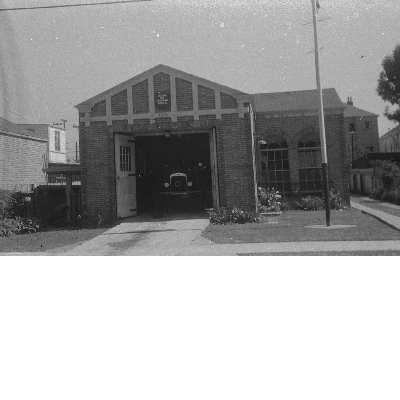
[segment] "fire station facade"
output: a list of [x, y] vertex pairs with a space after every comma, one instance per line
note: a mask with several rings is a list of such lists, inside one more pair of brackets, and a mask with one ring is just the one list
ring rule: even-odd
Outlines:
[[[159, 204], [158, 198], [173, 192], [176, 186], [187, 185], [185, 191], [202, 194], [199, 207], [237, 206], [250, 209], [255, 209], [257, 186], [274, 188], [289, 196], [321, 193], [321, 157], [318, 124], [317, 95], [315, 90], [291, 92], [248, 94], [163, 65], [159, 65], [76, 106], [79, 112], [79, 130], [81, 157], [82, 214], [91, 225], [101, 216], [104, 222], [112, 224], [119, 218], [131, 217]], [[345, 202], [349, 202], [348, 175], [344, 126], [344, 106], [334, 89], [325, 89], [323, 93], [330, 187], [340, 191]]]

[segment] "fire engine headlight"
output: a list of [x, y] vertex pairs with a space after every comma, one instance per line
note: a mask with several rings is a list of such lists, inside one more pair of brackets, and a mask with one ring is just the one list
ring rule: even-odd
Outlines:
[[167, 183], [164, 183], [164, 187], [168, 188], [169, 187], [169, 183], [165, 182]]
[[190, 188], [192, 186], [192, 182], [188, 182], [187, 184]]

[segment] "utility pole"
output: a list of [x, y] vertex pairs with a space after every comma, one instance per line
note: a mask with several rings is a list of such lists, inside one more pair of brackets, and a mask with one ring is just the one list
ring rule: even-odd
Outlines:
[[320, 139], [321, 145], [322, 167], [322, 172], [323, 190], [325, 199], [326, 219], [326, 224], [329, 228], [330, 224], [330, 214], [329, 195], [329, 191], [328, 184], [329, 186], [328, 173], [328, 165], [326, 145], [325, 128], [324, 120], [323, 99], [322, 89], [320, 79], [319, 56], [319, 46], [318, 42], [316, 12], [317, 12], [316, 5], [316, 0], [311, 0], [312, 6], [313, 19], [314, 33], [315, 55], [316, 78], [318, 97], [319, 123]]
[[60, 120], [63, 122], [59, 123], [54, 123], [52, 124], [56, 126], [63, 125], [63, 129], [65, 130], [65, 127], [67, 120], [63, 119]]

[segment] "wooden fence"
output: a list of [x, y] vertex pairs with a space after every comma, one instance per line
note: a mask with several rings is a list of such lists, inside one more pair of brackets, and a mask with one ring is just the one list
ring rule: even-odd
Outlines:
[[[67, 212], [66, 189], [66, 185], [42, 185], [35, 188], [33, 196], [34, 212], [34, 216], [42, 221], [46, 224], [63, 224], [67, 222]], [[71, 200], [71, 225], [80, 225], [81, 203], [81, 190], [80, 185], [72, 185]]]

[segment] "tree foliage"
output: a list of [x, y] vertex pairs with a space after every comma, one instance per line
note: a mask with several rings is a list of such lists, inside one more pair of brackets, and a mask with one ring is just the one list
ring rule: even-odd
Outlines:
[[389, 111], [389, 107], [385, 107], [385, 116], [390, 120], [400, 122], [400, 48], [400, 44], [395, 47], [392, 55], [389, 55], [384, 58], [382, 62], [383, 71], [381, 71], [378, 81], [377, 92], [380, 97], [391, 104], [397, 106], [397, 109], [391, 113]]

